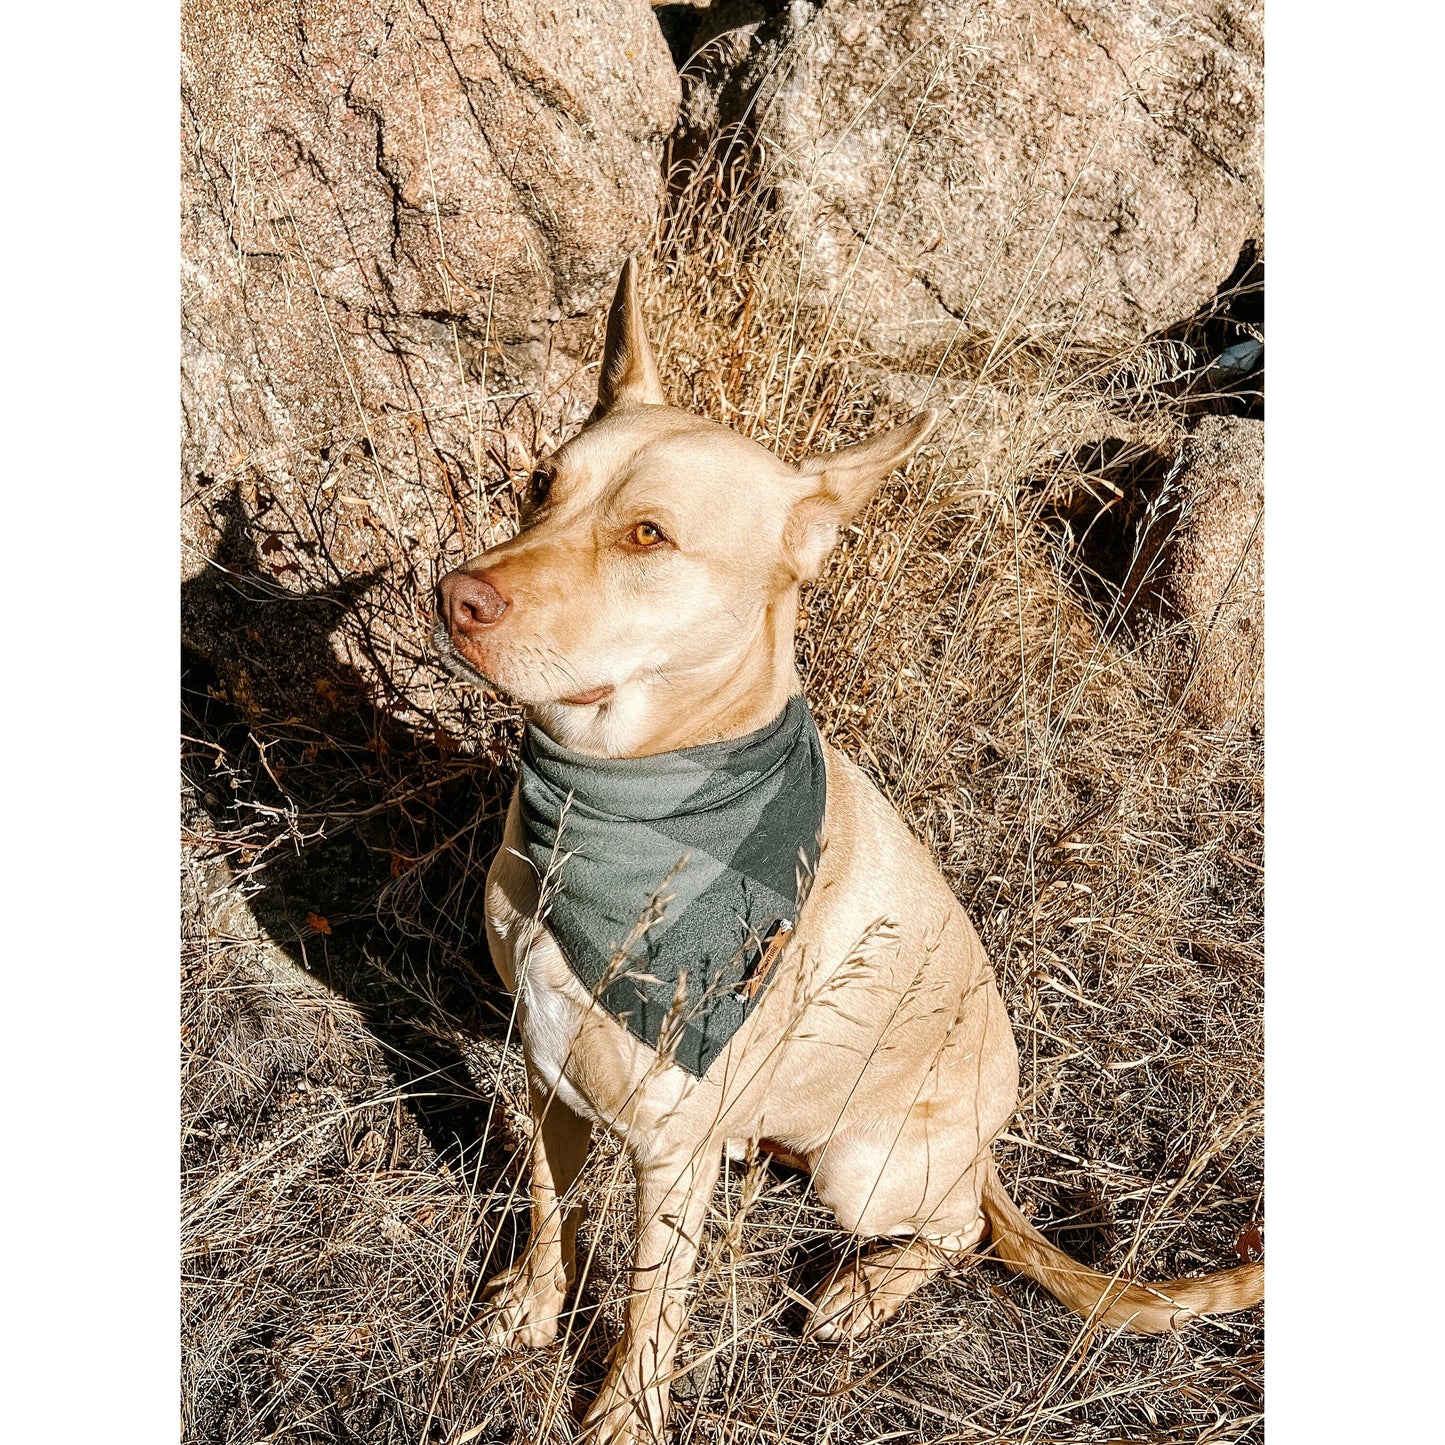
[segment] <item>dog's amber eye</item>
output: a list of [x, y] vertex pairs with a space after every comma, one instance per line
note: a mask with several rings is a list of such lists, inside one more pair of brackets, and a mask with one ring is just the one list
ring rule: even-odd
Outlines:
[[632, 546], [643, 549], [649, 549], [657, 546], [666, 540], [659, 527], [650, 522], [640, 522], [634, 526], [628, 534], [626, 540]]

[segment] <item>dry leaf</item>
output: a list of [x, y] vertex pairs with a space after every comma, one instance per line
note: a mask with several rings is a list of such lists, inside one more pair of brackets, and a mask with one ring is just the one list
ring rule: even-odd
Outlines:
[[307, 916], [307, 924], [314, 932], [326, 935], [332, 934], [332, 928], [327, 918], [314, 912], [309, 912]]
[[1233, 1250], [1243, 1263], [1257, 1262], [1263, 1256], [1263, 1243], [1262, 1234], [1256, 1222], [1250, 1222], [1241, 1230]]

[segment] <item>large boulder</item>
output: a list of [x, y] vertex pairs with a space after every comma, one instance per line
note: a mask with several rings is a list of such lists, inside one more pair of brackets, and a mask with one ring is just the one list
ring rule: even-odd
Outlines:
[[[679, 108], [679, 77], [646, 0], [598, 0], [586, 6], [516, 0], [186, 0], [182, 16], [182, 450], [186, 579], [216, 583], [187, 589], [186, 640], [239, 677], [241, 640], [227, 633], [226, 610], [199, 604], [250, 589], [258, 604], [328, 595], [369, 577], [372, 598], [388, 588], [410, 657], [425, 652], [427, 575], [432, 557], [475, 550], [507, 515], [509, 477], [590, 406], [588, 377], [577, 364], [626, 254], [647, 245], [661, 201], [660, 157]], [[349, 649], [393, 657], [395, 628]]]
[[680, 102], [677, 73], [645, 0], [606, 0], [584, 7], [505, 0], [447, 0], [429, 7], [350, 0], [190, 0], [183, 10], [183, 358], [187, 463], [192, 471], [227, 467], [236, 451], [296, 442], [364, 409], [414, 408], [429, 384], [449, 387], [461, 362], [476, 370], [484, 343], [525, 356], [548, 320], [588, 312], [606, 295], [623, 256], [647, 240], [659, 200], [659, 156]]
[[1246, 241], [1262, 238], [1262, 7], [1259, 0], [1005, 0], [961, 6], [949, 0], [827, 0], [810, 20], [804, 6], [785, 7], [757, 32], [760, 43], [786, 32], [788, 55], [761, 78], [753, 103], [785, 235], [799, 255], [806, 300], [831, 307], [879, 351], [895, 357], [1010, 332], [1115, 345], [1133, 341], [1192, 314], [1229, 275]]
[[1210, 416], [1201, 421], [1185, 443], [1176, 480], [1179, 515], [1164, 555], [1159, 594], [1167, 610], [1186, 624], [1190, 667], [1183, 700], [1185, 710], [1204, 725], [1221, 727], [1236, 719], [1257, 721], [1262, 703], [1264, 644], [1263, 590], [1264, 422], [1253, 418]]

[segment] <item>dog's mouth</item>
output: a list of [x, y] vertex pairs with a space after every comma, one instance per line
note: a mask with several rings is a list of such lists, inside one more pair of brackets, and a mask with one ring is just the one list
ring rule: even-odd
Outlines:
[[613, 684], [604, 684], [597, 687], [571, 697], [564, 697], [557, 700], [560, 704], [568, 706], [591, 706], [601, 702], [612, 695], [615, 690]]
[[445, 667], [462, 681], [495, 690], [501, 690], [495, 682], [478, 668], [460, 649], [453, 640], [444, 620], [439, 618], [433, 627], [433, 642], [439, 657]]
[[[443, 665], [462, 681], [502, 692], [510, 691], [484, 672], [470, 659], [451, 635], [444, 620], [438, 619], [433, 629], [433, 641]], [[614, 684], [606, 683], [576, 694], [556, 699], [556, 704], [575, 707], [595, 706], [612, 696], [615, 690]]]

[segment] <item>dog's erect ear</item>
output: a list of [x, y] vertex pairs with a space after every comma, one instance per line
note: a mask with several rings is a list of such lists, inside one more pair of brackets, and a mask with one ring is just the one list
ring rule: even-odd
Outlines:
[[880, 434], [835, 452], [806, 458], [799, 464], [799, 479], [812, 485], [794, 505], [785, 533], [785, 541], [796, 573], [800, 581], [815, 581], [837, 540], [840, 529], [859, 513], [885, 479], [911, 456], [937, 423], [939, 413], [929, 409]]
[[666, 405], [653, 354], [647, 337], [636, 285], [637, 269], [635, 258], [629, 257], [623, 266], [608, 318], [604, 351], [599, 377], [597, 405], [588, 420], [594, 421], [620, 405]]

